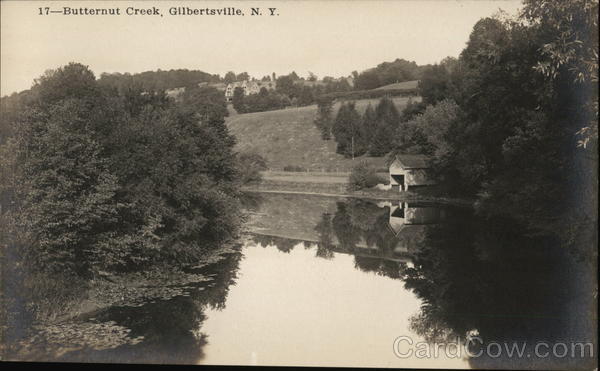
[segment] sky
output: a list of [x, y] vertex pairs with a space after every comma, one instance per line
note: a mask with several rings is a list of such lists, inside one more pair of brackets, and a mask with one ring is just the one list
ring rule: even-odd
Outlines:
[[[318, 76], [348, 76], [353, 70], [361, 71], [383, 62], [401, 58], [422, 64], [435, 63], [448, 56], [457, 57], [465, 45], [473, 26], [480, 18], [493, 15], [501, 9], [513, 15], [522, 5], [520, 1], [473, 1], [451, 0], [423, 1], [317, 1], [152, 1], [4, 1], [0, 1], [1, 11], [1, 79], [1, 96], [30, 88], [34, 79], [47, 71], [74, 61], [88, 65], [97, 76], [104, 72], [141, 72], [149, 70], [186, 68], [224, 75], [227, 71], [246, 72], [257, 78], [274, 73], [281, 75], [294, 71], [301, 76], [307, 76], [310, 70]], [[59, 14], [39, 15], [39, 8], [48, 6], [53, 10], [60, 10], [65, 6], [73, 8], [120, 8], [121, 16], [67, 16]], [[170, 7], [187, 7], [195, 9], [233, 7], [241, 9], [245, 16], [169, 16]], [[158, 7], [162, 16], [128, 16], [123, 14], [128, 7], [149, 8]], [[250, 16], [250, 7], [261, 7], [262, 16]], [[278, 15], [269, 17], [267, 8], [275, 7]]]

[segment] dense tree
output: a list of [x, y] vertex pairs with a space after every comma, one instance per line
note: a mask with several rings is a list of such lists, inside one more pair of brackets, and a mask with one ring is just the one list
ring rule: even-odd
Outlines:
[[355, 81], [355, 85], [356, 89], [361, 90], [367, 90], [374, 89], [383, 85], [380, 78], [378, 73], [374, 70], [368, 70], [363, 72], [357, 77]]
[[[237, 99], [235, 95], [234, 96], [234, 107], [238, 113], [260, 112], [265, 111], [281, 109], [290, 105], [291, 103], [290, 99], [285, 95], [278, 93], [277, 91], [269, 90], [264, 87], [262, 87], [258, 94], [243, 95], [243, 90]], [[243, 103], [235, 103], [240, 101]]]
[[260, 172], [266, 170], [267, 170], [267, 163], [265, 159], [257, 153], [253, 152], [242, 152], [237, 154], [237, 175], [239, 178], [241, 183], [244, 184], [257, 183], [261, 181], [262, 177]]
[[335, 79], [331, 78], [330, 80], [325, 80], [324, 78], [323, 82], [325, 83], [323, 89], [323, 93], [343, 92], [347, 92], [352, 90], [352, 88], [348, 82], [348, 80], [344, 78]]
[[295, 81], [300, 80], [299, 76], [297, 75], [295, 71], [293, 71], [288, 75], [295, 83]]
[[376, 67], [365, 71], [359, 74], [352, 72], [355, 80], [355, 89], [360, 90], [370, 90], [382, 86], [395, 83], [419, 79], [421, 71], [415, 62], [411, 62], [401, 59], [397, 59], [392, 62], [385, 62], [380, 64]]
[[232, 103], [235, 110], [241, 113], [241, 112], [245, 112], [245, 104], [244, 100], [245, 96], [243, 88], [238, 86], [234, 90], [233, 98], [232, 99]]
[[573, 226], [569, 232], [572, 246], [583, 245], [597, 246], [597, 232], [593, 233], [597, 222], [598, 200], [598, 95], [598, 0], [557, 1], [539, 0], [526, 0], [524, 5], [522, 17], [543, 35], [542, 44], [538, 46], [542, 53], [534, 68], [553, 83], [555, 91], [554, 99], [546, 110], [566, 128], [565, 138], [571, 138], [570, 130], [575, 132], [578, 146], [584, 149], [566, 154], [571, 161], [563, 168], [569, 169], [569, 194], [574, 195], [570, 201], [572, 214], [568, 218]]
[[236, 76], [236, 81], [245, 81], [250, 80], [250, 77], [248, 73], [246, 72], [242, 72]]
[[363, 115], [362, 120], [362, 129], [364, 138], [366, 143], [371, 143], [375, 131], [377, 127], [377, 117], [375, 111], [370, 103], [369, 103]]
[[337, 143], [337, 153], [343, 154], [344, 156], [353, 158], [364, 154], [367, 150], [367, 144], [363, 135], [363, 131], [361, 128], [361, 118], [356, 109], [354, 102], [349, 102], [341, 105], [336, 116], [333, 127], [333, 134]]
[[368, 162], [362, 160], [352, 168], [350, 175], [348, 179], [348, 186], [349, 190], [354, 191], [362, 190], [370, 188], [375, 186], [381, 183], [382, 185], [386, 181], [379, 176], [378, 176], [374, 167], [370, 166]]
[[321, 134], [321, 138], [325, 140], [330, 140], [333, 136], [332, 129], [333, 131], [333, 119], [332, 115], [333, 105], [333, 100], [324, 96], [323, 98], [318, 99], [317, 104], [317, 116], [314, 122], [316, 126], [319, 130]]
[[[28, 94], [30, 99], [18, 117], [15, 134], [1, 151], [9, 150], [13, 155], [2, 159], [2, 167], [11, 169], [15, 182], [2, 181], [3, 196], [9, 194], [11, 208], [7, 212], [20, 236], [21, 253], [29, 269], [87, 277], [101, 270], [136, 269], [154, 262], [189, 261], [198, 257], [215, 242], [233, 236], [237, 228], [236, 213], [230, 210], [237, 205], [235, 156], [233, 152], [234, 141], [224, 124], [224, 97], [211, 90], [192, 91], [178, 106], [161, 95], [138, 90], [138, 100], [132, 90], [125, 95], [108, 95], [115, 90], [105, 90], [86, 66], [73, 63], [41, 76]], [[12, 192], [4, 192], [11, 183], [13, 187]]]
[[[528, 215], [534, 220], [539, 220], [541, 214], [534, 217], [531, 213], [551, 214], [562, 207], [558, 201], [566, 191], [565, 184], [559, 181], [562, 167], [573, 158], [573, 136], [568, 134], [569, 123], [560, 118], [561, 113], [553, 101], [552, 84], [541, 76], [531, 73], [539, 58], [538, 48], [546, 37], [535, 29], [515, 23], [504, 23], [495, 19], [484, 19], [476, 24], [467, 46], [461, 55], [460, 75], [456, 78], [457, 92], [456, 96], [457, 102], [465, 114], [457, 127], [451, 128], [452, 134], [448, 136], [451, 141], [452, 153], [447, 159], [448, 171], [458, 171], [466, 189], [484, 187], [487, 201], [496, 200], [487, 204], [517, 214]], [[565, 98], [558, 107], [568, 105], [571, 99]], [[578, 121], [574, 115], [569, 120]]]
[[25, 91], [20, 93], [14, 93], [10, 96], [5, 96], [0, 98], [0, 110], [2, 113], [0, 116], [0, 145], [4, 144], [10, 137], [14, 136], [18, 120], [24, 106], [29, 98], [29, 94]]
[[180, 105], [185, 109], [187, 109], [196, 114], [199, 120], [208, 121], [217, 120], [228, 115], [226, 102], [223, 98], [223, 93], [212, 87], [201, 87], [195, 86], [190, 88], [186, 88], [182, 96], [181, 103]]
[[424, 68], [422, 77], [418, 84], [418, 88], [424, 104], [434, 104], [444, 99], [450, 95], [450, 76], [451, 70], [442, 64], [435, 64], [435, 65]]
[[302, 87], [299, 92], [298, 101], [299, 106], [304, 106], [309, 105], [314, 103], [314, 95], [313, 90], [311, 87], [307, 86], [302, 86]]
[[185, 87], [197, 85], [204, 82], [210, 82], [215, 83], [220, 81], [219, 76], [196, 70], [178, 69], [177, 70], [161, 71], [162, 70], [152, 71], [147, 71], [140, 73], [133, 74], [125, 73], [124, 74], [118, 73], [103, 73], [98, 81], [99, 85], [115, 87], [120, 91], [125, 88], [130, 87], [133, 83], [146, 91], [151, 90], [159, 90], [159, 91], [181, 87]]
[[279, 76], [276, 81], [276, 87], [278, 92], [287, 96], [292, 99], [298, 96], [298, 89], [296, 84], [295, 86], [295, 78], [294, 80], [290, 74], [286, 76]]
[[47, 113], [32, 119], [33, 125], [24, 129], [23, 134], [31, 137], [17, 149], [24, 164], [21, 175], [22, 185], [15, 195], [22, 201], [21, 221], [35, 234], [36, 243], [31, 244], [26, 254], [28, 263], [38, 267], [46, 267], [53, 273], [68, 271], [87, 276], [105, 246], [116, 243], [111, 231], [117, 229], [118, 213], [125, 205], [119, 205], [117, 201], [118, 180], [108, 167], [108, 161], [101, 156], [102, 148], [96, 140], [94, 130], [86, 126], [90, 119], [89, 112], [73, 99], [58, 104]]
[[452, 149], [446, 138], [450, 130], [456, 123], [459, 118], [460, 110], [458, 106], [452, 101], [448, 100], [444, 100], [435, 105], [429, 105], [422, 114], [418, 114], [410, 120], [401, 122], [396, 137], [396, 145], [394, 153], [398, 154], [405, 153], [424, 154], [432, 156], [437, 159], [442, 159], [449, 154]]
[[383, 156], [390, 152], [393, 148], [394, 135], [398, 129], [400, 120], [400, 116], [392, 100], [386, 97], [383, 97], [375, 108], [376, 122], [376, 126], [369, 144], [369, 153], [373, 156]]
[[[590, 227], [597, 216], [595, 209], [597, 188], [596, 155], [585, 156], [585, 149], [578, 149], [577, 145], [597, 146], [593, 126], [598, 114], [592, 102], [597, 96], [597, 88], [591, 85], [594, 78], [593, 58], [588, 58], [598, 46], [592, 40], [596, 37], [590, 29], [597, 21], [597, 14], [590, 13], [597, 3], [583, 1], [579, 5], [563, 2], [532, 1], [525, 4], [524, 17], [528, 20], [487, 18], [479, 21], [474, 27], [466, 47], [457, 62], [446, 60], [447, 72], [440, 66], [427, 69], [421, 87], [425, 100], [436, 104], [401, 125], [396, 150], [400, 152], [415, 151], [434, 155], [434, 169], [451, 191], [478, 198], [478, 212], [515, 215], [530, 226], [539, 230], [560, 235], [567, 244], [591, 245]], [[578, 138], [576, 134], [593, 133], [586, 138]], [[564, 23], [567, 18], [579, 21]], [[450, 98], [454, 103], [441, 98]]]
[[223, 82], [228, 84], [231, 83], [235, 82], [237, 79], [237, 78], [236, 74], [232, 71], [228, 71], [225, 75], [223, 79]]
[[416, 102], [410, 97], [408, 101], [401, 113], [401, 117], [400, 118], [401, 122], [409, 121], [419, 114], [423, 113], [426, 108], [426, 106], [422, 101]]

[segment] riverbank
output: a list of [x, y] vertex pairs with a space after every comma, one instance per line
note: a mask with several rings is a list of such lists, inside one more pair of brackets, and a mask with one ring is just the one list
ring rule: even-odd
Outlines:
[[359, 198], [377, 200], [408, 202], [431, 202], [464, 206], [473, 206], [473, 200], [453, 198], [440, 195], [439, 190], [431, 187], [419, 189], [415, 191], [405, 191], [401, 192], [389, 190], [383, 190], [374, 188], [357, 191], [350, 191], [347, 186], [349, 173], [291, 173], [287, 174], [282, 172], [265, 172], [260, 183], [242, 187], [243, 192], [270, 194], [290, 194], [346, 198]]

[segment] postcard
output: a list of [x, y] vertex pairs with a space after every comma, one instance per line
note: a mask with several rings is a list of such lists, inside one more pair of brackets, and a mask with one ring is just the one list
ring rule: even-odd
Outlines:
[[274, 1], [1, 1], [0, 237], [1, 286], [0, 353], [1, 361], [266, 366], [475, 369], [597, 369], [598, 141], [598, 0]]

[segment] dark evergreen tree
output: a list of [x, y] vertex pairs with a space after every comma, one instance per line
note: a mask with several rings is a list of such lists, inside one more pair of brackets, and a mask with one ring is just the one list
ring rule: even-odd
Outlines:
[[373, 156], [383, 156], [390, 152], [394, 147], [394, 137], [399, 127], [400, 120], [400, 116], [392, 100], [386, 97], [385, 97], [380, 100], [375, 110], [376, 120], [376, 126], [373, 135], [369, 144], [369, 153]]
[[356, 110], [354, 102], [347, 102], [349, 103], [342, 104], [337, 114], [333, 128], [333, 132], [337, 145], [336, 152], [344, 155], [344, 156], [353, 158], [357, 156], [360, 156], [366, 152], [367, 148], [367, 144], [364, 139], [363, 134], [361, 117]]
[[377, 126], [377, 119], [375, 111], [370, 103], [369, 103], [363, 115], [362, 120], [362, 127], [364, 140], [367, 145], [370, 145], [373, 136]]
[[324, 97], [319, 99], [317, 103], [317, 116], [314, 122], [316, 126], [319, 130], [321, 134], [321, 138], [325, 140], [329, 140], [332, 138], [333, 122], [332, 114], [333, 106], [333, 100], [329, 98]]

